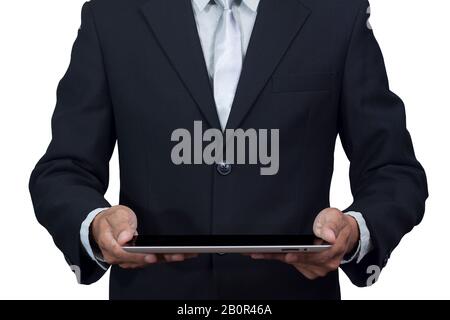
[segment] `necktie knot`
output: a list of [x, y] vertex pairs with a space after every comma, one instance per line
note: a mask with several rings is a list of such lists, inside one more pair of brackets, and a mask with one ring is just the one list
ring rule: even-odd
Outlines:
[[235, 1], [236, 0], [215, 0], [218, 5], [223, 6], [221, 7], [225, 10], [231, 10], [232, 7]]

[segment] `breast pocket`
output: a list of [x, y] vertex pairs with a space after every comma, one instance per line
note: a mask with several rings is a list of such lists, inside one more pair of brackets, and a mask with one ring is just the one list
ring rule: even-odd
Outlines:
[[303, 93], [312, 92], [331, 92], [333, 85], [334, 73], [312, 73], [310, 74], [279, 75], [275, 75], [272, 80], [272, 92], [277, 93], [286, 93], [305, 92]]

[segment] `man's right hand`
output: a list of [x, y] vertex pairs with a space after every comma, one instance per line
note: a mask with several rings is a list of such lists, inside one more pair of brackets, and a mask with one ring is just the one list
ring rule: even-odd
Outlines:
[[133, 236], [137, 234], [137, 218], [135, 214], [130, 208], [123, 206], [115, 206], [98, 214], [91, 224], [91, 231], [94, 239], [101, 251], [104, 259], [108, 264], [119, 265], [120, 267], [129, 269], [140, 268], [159, 262], [179, 262], [196, 256], [196, 254], [167, 254], [163, 255], [147, 254], [136, 254], [125, 252], [121, 247], [132, 240]]

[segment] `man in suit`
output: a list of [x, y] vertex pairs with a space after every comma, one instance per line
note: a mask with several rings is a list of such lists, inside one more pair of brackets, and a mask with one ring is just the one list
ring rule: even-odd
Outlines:
[[[340, 266], [357, 286], [368, 285], [368, 270], [382, 269], [402, 237], [421, 221], [427, 196], [426, 175], [416, 158], [406, 126], [403, 102], [390, 91], [382, 56], [368, 21], [369, 3], [365, 0], [211, 0], [92, 0], [83, 7], [81, 27], [73, 49], [71, 64], [58, 89], [58, 101], [52, 121], [53, 138], [47, 151], [32, 173], [30, 188], [38, 221], [47, 228], [69, 263], [80, 267], [81, 282], [87, 284], [97, 281], [111, 264], [110, 297], [116, 299], [339, 299], [338, 270]], [[307, 234], [312, 232], [334, 245], [323, 253], [274, 255], [142, 255], [125, 253], [121, 248], [137, 232], [142, 234]], [[180, 127], [191, 131], [196, 120], [209, 129], [279, 129], [279, 170], [274, 175], [261, 175], [258, 166], [221, 162], [211, 165], [175, 165], [170, 156], [174, 145], [170, 135]], [[335, 142], [338, 133], [351, 164], [350, 175], [354, 203], [344, 211], [329, 207], [329, 190], [332, 174]], [[120, 206], [112, 206], [103, 198], [108, 185], [108, 164], [116, 142], [118, 142], [121, 181]]]

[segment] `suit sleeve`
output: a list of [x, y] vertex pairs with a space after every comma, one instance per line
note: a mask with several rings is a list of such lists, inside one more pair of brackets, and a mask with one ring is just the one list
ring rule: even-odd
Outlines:
[[56, 245], [60, 249], [71, 266], [77, 266], [81, 271], [81, 283], [87, 284], [97, 281], [105, 272], [85, 253], [80, 240], [80, 230], [82, 222], [93, 209], [110, 206], [104, 197], [108, 185], [109, 173], [109, 163], [116, 141], [113, 116], [99, 41], [89, 3], [85, 3], [82, 12], [82, 23], [72, 51], [71, 63], [57, 90], [57, 104], [52, 119], [52, 140], [45, 154], [37, 164], [31, 176], [29, 186], [37, 219], [49, 231]]
[[346, 211], [354, 211], [362, 213], [369, 229], [374, 248], [359, 263], [353, 262], [341, 267], [353, 283], [359, 286], [370, 285], [369, 277], [385, 266], [393, 250], [399, 243], [402, 237], [422, 220], [428, 193], [425, 172], [415, 156], [411, 139], [406, 127], [404, 106], [400, 98], [390, 91], [382, 54], [372, 31], [367, 22], [369, 17], [368, 12], [369, 3], [364, 1], [356, 18], [349, 44], [343, 76], [340, 110], [339, 133], [346, 153], [351, 163], [350, 170], [351, 186], [354, 202]]

